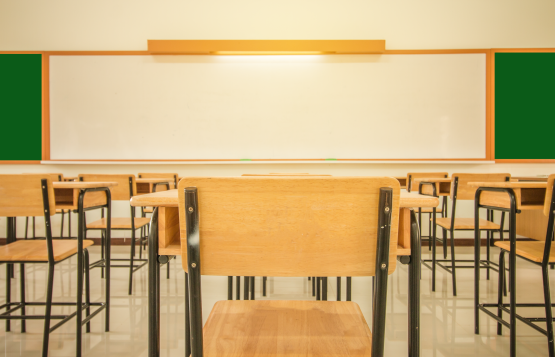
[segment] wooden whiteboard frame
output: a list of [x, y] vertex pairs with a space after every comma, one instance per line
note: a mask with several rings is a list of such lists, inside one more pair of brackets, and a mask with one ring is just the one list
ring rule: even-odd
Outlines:
[[[494, 136], [495, 136], [493, 119], [493, 64], [494, 60], [493, 49], [456, 49], [454, 50], [386, 50], [383, 55], [410, 54], [486, 54], [486, 146], [485, 158], [432, 158], [410, 159], [338, 159], [333, 162], [363, 163], [370, 162], [382, 163], [400, 162], [435, 162], [439, 163], [446, 162], [481, 162], [488, 163], [494, 161]], [[50, 98], [49, 87], [50, 56], [124, 56], [135, 55], [157, 56], [147, 51], [66, 51], [4, 52], [0, 51], [0, 54], [7, 53], [29, 53], [42, 54], [42, 87], [43, 91], [42, 96], [42, 163], [51, 161], [50, 152]], [[79, 163], [112, 162], [122, 162], [185, 163], [215, 163], [219, 162], [226, 163], [239, 163], [244, 161], [239, 159], [181, 160], [78, 160]], [[287, 163], [292, 162], [315, 162], [328, 163], [332, 162], [324, 158], [290, 159], [253, 159], [249, 161], [256, 162]], [[76, 160], [52, 160], [58, 163], [74, 163]], [[21, 164], [40, 164], [40, 161], [28, 161]], [[1, 161], [0, 164], [14, 164], [17, 162]], [[173, 55], [196, 55], [177, 53]]]
[[492, 132], [490, 140], [492, 154], [491, 158], [495, 160], [495, 163], [555, 163], [555, 159], [495, 159], [495, 84], [495, 54], [498, 53], [555, 53], [555, 48], [526, 48], [524, 49], [492, 49], [490, 58], [491, 76], [490, 82], [491, 92], [490, 96], [491, 110], [491, 124]]

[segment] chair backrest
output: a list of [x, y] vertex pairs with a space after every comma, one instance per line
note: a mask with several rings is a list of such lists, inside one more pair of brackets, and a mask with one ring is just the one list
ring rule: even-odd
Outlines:
[[547, 186], [545, 199], [544, 204], [544, 215], [549, 217], [549, 216], [551, 209], [551, 204], [553, 193], [553, 187], [555, 180], [555, 174], [551, 174], [548, 178], [547, 182]]
[[225, 178], [197, 177], [183, 178], [178, 186], [181, 239], [183, 268], [187, 271], [187, 235], [185, 201], [185, 188], [196, 187], [198, 194], [198, 213], [200, 217], [200, 246], [201, 274], [208, 275], [241, 276], [279, 276], [283, 277], [316, 276], [374, 276], [375, 270], [381, 188], [391, 188], [391, 207], [385, 208], [391, 218], [388, 273], [392, 273], [396, 266], [396, 259], [400, 190], [399, 182], [395, 178], [385, 177], [241, 177]]
[[131, 174], [79, 174], [79, 181], [90, 182], [117, 182], [118, 186], [110, 187], [111, 197], [111, 201], [129, 201], [132, 196], [136, 195], [136, 186], [135, 175]]
[[[451, 199], [455, 199], [455, 192], [456, 194], [456, 200], [474, 200], [477, 187], [469, 186], [468, 183], [473, 182], [502, 182], [509, 181], [511, 175], [507, 173], [496, 173], [476, 174], [456, 173], [452, 175], [451, 186]], [[458, 181], [456, 193], [454, 188], [456, 179]]]
[[[63, 180], [63, 174], [57, 173], [48, 173], [44, 174], [39, 174], [42, 175], [48, 175], [50, 178], [52, 182], [62, 182]], [[34, 172], [33, 174], [35, 174]]]
[[140, 178], [154, 178], [171, 179], [173, 183], [173, 188], [177, 188], [178, 179], [179, 175], [176, 173], [139, 173], [138, 176]]
[[[407, 174], [407, 187], [406, 185], [407, 192], [411, 192], [412, 190], [413, 181], [418, 178], [447, 178], [449, 173], [445, 172], [413, 172]], [[415, 187], [415, 190], [418, 191], [418, 187]]]
[[42, 183], [43, 179], [47, 180], [48, 202], [49, 212], [50, 216], [55, 214], [55, 204], [54, 191], [50, 174], [36, 174], [6, 175], [1, 174], [0, 177], [0, 217], [14, 217], [45, 216], [45, 211], [43, 198]]

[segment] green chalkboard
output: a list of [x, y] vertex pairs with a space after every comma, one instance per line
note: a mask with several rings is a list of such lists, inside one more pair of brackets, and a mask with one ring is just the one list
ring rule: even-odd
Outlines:
[[555, 53], [495, 53], [495, 159], [555, 159]]
[[0, 160], [41, 160], [42, 91], [41, 54], [0, 54], [0, 130], [1, 134], [0, 143]]

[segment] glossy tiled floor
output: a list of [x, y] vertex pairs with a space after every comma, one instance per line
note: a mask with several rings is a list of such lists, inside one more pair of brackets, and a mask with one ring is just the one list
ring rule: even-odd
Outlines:
[[[451, 292], [451, 276], [438, 269], [437, 292], [431, 292], [431, 272], [424, 267], [421, 284], [421, 338], [422, 356], [508, 356], [508, 329], [500, 336], [496, 336], [496, 325], [493, 320], [481, 313], [481, 334], [475, 336], [473, 324], [473, 271], [468, 269], [458, 272], [458, 297], [453, 298]], [[128, 269], [113, 269], [112, 292], [111, 330], [108, 334], [103, 332], [104, 314], [92, 320], [91, 333], [84, 334], [83, 351], [85, 356], [147, 356], [147, 271], [146, 266], [134, 276], [134, 295], [127, 296]], [[184, 356], [184, 293], [183, 274], [180, 261], [172, 261], [171, 278], [162, 280], [161, 328], [162, 332], [162, 356]], [[387, 328], [386, 333], [386, 356], [407, 356], [407, 267], [399, 264], [397, 270], [389, 279]], [[27, 321], [27, 333], [19, 333], [19, 321], [12, 323], [12, 332], [6, 332], [4, 322], [0, 323], [0, 356], [38, 356], [41, 350], [43, 321]], [[542, 290], [540, 269], [519, 259], [518, 264], [517, 291], [520, 302], [542, 302]], [[305, 278], [269, 278], [269, 299], [312, 299], [309, 283]], [[518, 356], [547, 356], [547, 345], [545, 337], [522, 323], [518, 323]], [[54, 301], [73, 301], [75, 297], [75, 259], [59, 264], [56, 271]], [[50, 356], [75, 356], [74, 319], [51, 334]], [[205, 319], [215, 302], [227, 298], [226, 277], [203, 277], [203, 312]], [[44, 301], [46, 273], [45, 265], [28, 265], [26, 271], [27, 280], [26, 285], [28, 301]], [[370, 278], [354, 278], [353, 283], [353, 300], [359, 303], [368, 321], [371, 317]], [[494, 302], [497, 295], [497, 275], [492, 272], [492, 279], [487, 281], [483, 271], [481, 285], [481, 299]], [[100, 300], [103, 292], [99, 269], [94, 269], [92, 275], [92, 300]], [[544, 316], [542, 309], [519, 309], [525, 315]], [[0, 295], [4, 296], [5, 276], [4, 266], [0, 268]], [[336, 296], [335, 279], [330, 279], [329, 292], [330, 301]], [[471, 259], [471, 248], [456, 248], [463, 258]], [[128, 248], [114, 247], [114, 256], [125, 257]], [[90, 249], [92, 259], [98, 257], [99, 249], [94, 247]], [[13, 299], [19, 295], [18, 282], [15, 278]], [[260, 279], [257, 279], [257, 298], [261, 298]], [[554, 273], [550, 282], [555, 283]], [[40, 307], [35, 313], [44, 312]], [[64, 311], [56, 308], [53, 313]]]

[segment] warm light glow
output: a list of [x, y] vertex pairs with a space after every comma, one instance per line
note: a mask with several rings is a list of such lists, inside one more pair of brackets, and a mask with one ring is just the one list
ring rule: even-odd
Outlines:
[[214, 51], [209, 54], [218, 55], [316, 55], [333, 54], [336, 52], [309, 51]]

